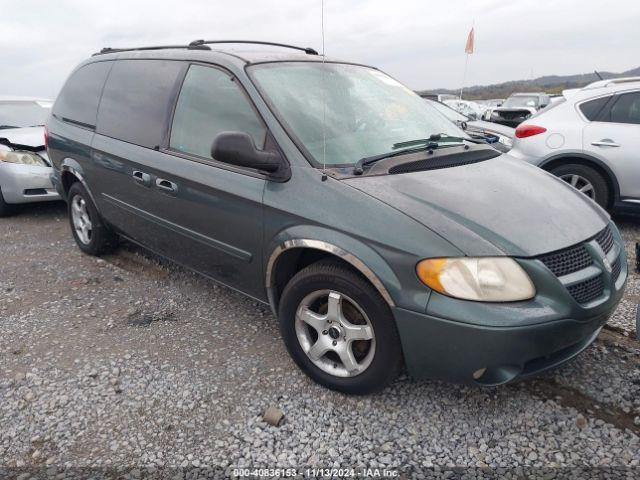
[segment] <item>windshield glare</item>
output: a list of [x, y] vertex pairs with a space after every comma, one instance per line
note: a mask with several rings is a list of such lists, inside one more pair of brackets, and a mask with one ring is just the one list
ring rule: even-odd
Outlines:
[[359, 159], [392, 151], [394, 144], [430, 137], [433, 133], [466, 138], [466, 134], [438, 112], [427, 106], [422, 98], [395, 80], [372, 68], [345, 64], [310, 62], [279, 62], [251, 67], [251, 75], [270, 102], [276, 113], [308, 151], [315, 166], [321, 166], [323, 162], [323, 138], [326, 139], [326, 164], [330, 166], [355, 164]]
[[537, 107], [539, 98], [536, 96], [512, 96], [507, 99], [502, 106], [505, 107]]
[[44, 124], [50, 112], [51, 104], [48, 102], [24, 101], [2, 101], [0, 104], [0, 126], [26, 127]]

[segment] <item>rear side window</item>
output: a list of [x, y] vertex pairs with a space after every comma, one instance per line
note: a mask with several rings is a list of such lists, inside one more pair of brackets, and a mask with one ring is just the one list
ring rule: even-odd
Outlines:
[[611, 97], [610, 96], [606, 96], [582, 103], [579, 107], [584, 116], [590, 121], [594, 121], [602, 109], [604, 107]]
[[633, 124], [640, 124], [640, 92], [621, 94], [609, 111], [606, 116], [605, 121], [616, 123]]
[[214, 138], [221, 132], [230, 131], [243, 132], [250, 135], [258, 149], [263, 149], [266, 136], [266, 129], [241, 89], [229, 75], [219, 69], [197, 65], [192, 65], [186, 75], [176, 107], [171, 131], [170, 146], [174, 150], [211, 159], [211, 148]]
[[100, 134], [145, 147], [154, 148], [161, 146], [180, 75], [186, 64], [176, 61], [154, 60], [121, 60], [115, 62], [104, 89], [98, 115], [96, 131]]
[[81, 67], [70, 76], [58, 96], [52, 111], [53, 115], [59, 119], [72, 122], [90, 128], [94, 128], [96, 123], [96, 116], [101, 94], [106, 79], [113, 62], [109, 62], [92, 63]]

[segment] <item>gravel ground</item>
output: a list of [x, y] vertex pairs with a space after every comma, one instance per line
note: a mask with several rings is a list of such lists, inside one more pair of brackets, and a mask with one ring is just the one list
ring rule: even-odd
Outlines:
[[[0, 477], [36, 474], [137, 476], [152, 472], [187, 478], [230, 475], [229, 467], [361, 467], [397, 469], [408, 476], [481, 478], [498, 476], [516, 478], [535, 473], [545, 478], [585, 477], [636, 478], [640, 468], [640, 345], [635, 338], [635, 306], [640, 300], [640, 277], [632, 274], [625, 298], [600, 339], [575, 361], [541, 378], [491, 390], [401, 378], [380, 394], [363, 397], [348, 397], [316, 386], [293, 365], [280, 341], [276, 321], [267, 307], [126, 244], [102, 260], [84, 255], [74, 246], [62, 204], [23, 208], [17, 216], [0, 220], [0, 424]], [[262, 422], [262, 412], [270, 405], [283, 409], [286, 418], [279, 428]], [[619, 221], [631, 255], [632, 242], [640, 240], [640, 223]]]

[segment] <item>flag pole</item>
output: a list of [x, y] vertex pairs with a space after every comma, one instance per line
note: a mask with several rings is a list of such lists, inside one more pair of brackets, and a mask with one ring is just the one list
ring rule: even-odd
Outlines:
[[460, 91], [460, 100], [462, 100], [463, 92], [466, 80], [467, 71], [469, 58], [470, 53], [467, 53], [466, 56], [464, 71], [462, 83]]
[[475, 18], [471, 29], [468, 35], [467, 40], [465, 47], [465, 52], [466, 54], [464, 71], [462, 83], [460, 90], [460, 100], [462, 100], [464, 87], [465, 87], [467, 72], [468, 68], [469, 56], [474, 52], [475, 34]]

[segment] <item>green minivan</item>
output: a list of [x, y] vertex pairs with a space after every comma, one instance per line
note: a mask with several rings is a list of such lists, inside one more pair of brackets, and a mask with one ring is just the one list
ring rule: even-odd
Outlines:
[[[593, 342], [621, 298], [628, 274], [622, 237], [605, 212], [593, 202], [557, 178], [531, 165], [504, 157], [488, 145], [471, 138], [399, 82], [372, 67], [324, 58], [312, 49], [260, 42], [197, 41], [181, 46], [102, 50], [75, 68], [57, 99], [47, 126], [48, 153], [54, 168], [52, 181], [67, 202], [72, 233], [81, 251], [96, 256], [116, 246], [120, 236], [271, 306], [290, 355], [304, 372], [324, 386], [349, 393], [367, 393], [386, 386], [405, 367], [411, 375], [481, 385], [497, 385], [544, 371], [573, 358]], [[243, 44], [228, 50], [226, 43]]]

